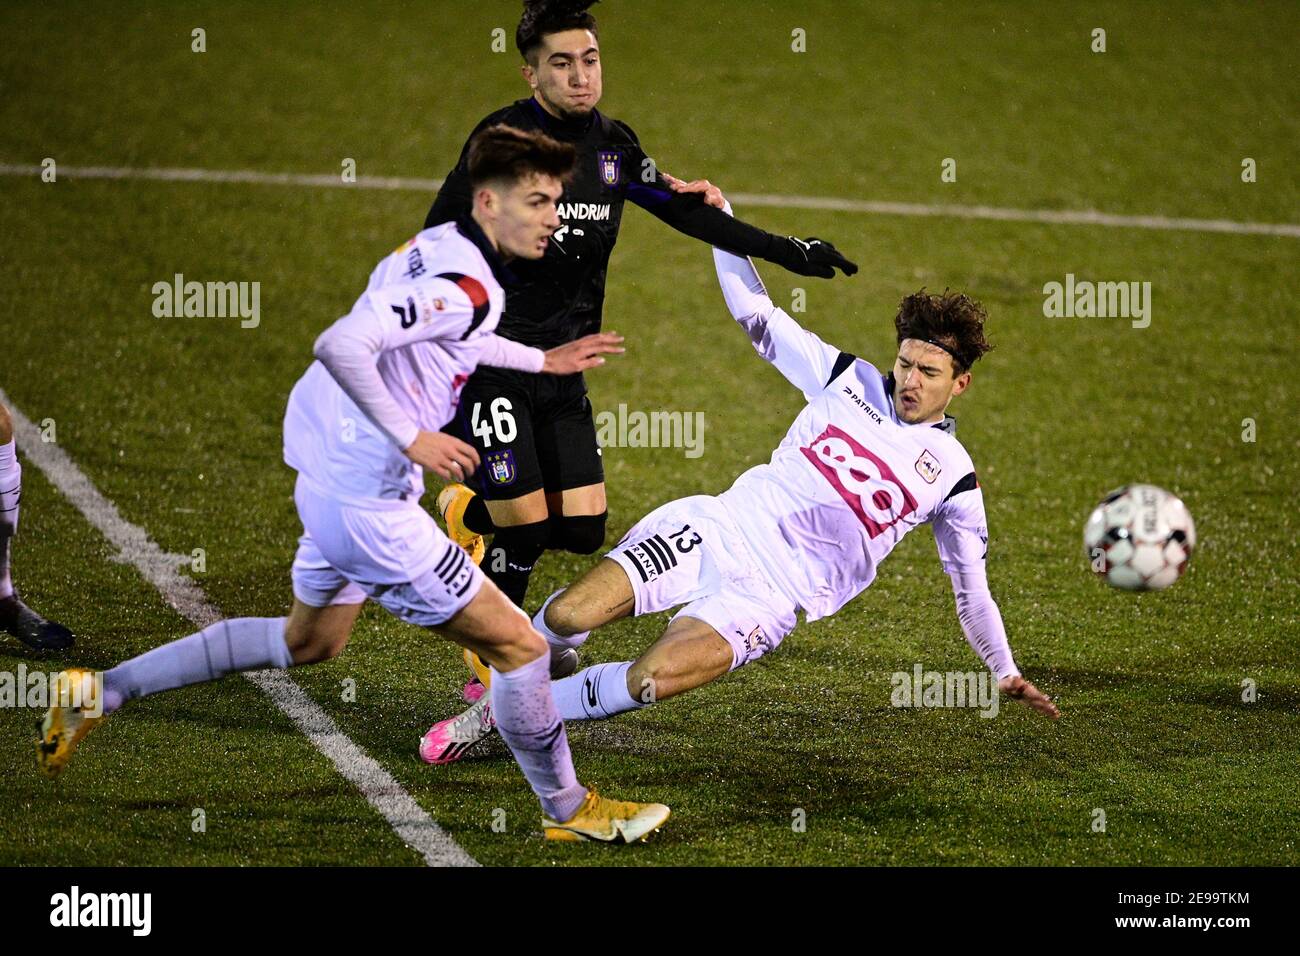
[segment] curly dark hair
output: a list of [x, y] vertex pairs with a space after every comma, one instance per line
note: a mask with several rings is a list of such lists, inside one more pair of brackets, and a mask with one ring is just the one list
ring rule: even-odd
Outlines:
[[533, 173], [553, 176], [564, 181], [570, 177], [576, 162], [576, 149], [572, 144], [561, 142], [539, 132], [523, 131], [504, 124], [495, 124], [476, 133], [469, 144], [468, 171], [471, 185], [475, 187], [489, 181], [503, 179], [517, 181]]
[[954, 377], [969, 371], [974, 362], [994, 348], [985, 338], [984, 327], [987, 317], [984, 307], [966, 295], [946, 290], [941, 294], [928, 293], [923, 289], [902, 299], [895, 321], [897, 340], [900, 344], [906, 339], [915, 339], [938, 345], [953, 357]]
[[523, 58], [529, 59], [530, 53], [538, 47], [546, 35], [572, 29], [586, 29], [597, 35], [596, 20], [587, 10], [600, 0], [524, 0], [524, 10], [516, 32], [516, 46]]

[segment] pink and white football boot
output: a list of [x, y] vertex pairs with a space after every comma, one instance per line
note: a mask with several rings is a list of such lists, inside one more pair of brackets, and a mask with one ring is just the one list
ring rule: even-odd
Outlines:
[[478, 699], [463, 714], [435, 723], [421, 739], [419, 750], [421, 758], [427, 763], [440, 765], [453, 762], [463, 757], [474, 744], [492, 734], [496, 727], [492, 712], [491, 695], [485, 689]]

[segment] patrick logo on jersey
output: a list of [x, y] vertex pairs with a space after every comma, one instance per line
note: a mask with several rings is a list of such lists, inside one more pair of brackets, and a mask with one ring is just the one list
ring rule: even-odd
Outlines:
[[918, 503], [888, 465], [849, 434], [833, 424], [829, 425], [809, 446], [800, 449], [817, 470], [825, 477], [866, 528], [869, 537], [875, 538], [899, 520], [915, 511]]

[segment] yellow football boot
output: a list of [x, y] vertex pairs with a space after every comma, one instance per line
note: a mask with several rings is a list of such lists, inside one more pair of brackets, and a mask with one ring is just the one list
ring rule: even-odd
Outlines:
[[[436, 508], [446, 527], [448, 536], [466, 551], [475, 564], [481, 564], [485, 555], [486, 547], [482, 536], [466, 528], [463, 523], [464, 512], [475, 493], [464, 484], [452, 483], [442, 488], [436, 499]], [[490, 669], [472, 651], [464, 650], [464, 660], [471, 673], [483, 689], [490, 686]], [[482, 690], [467, 683], [464, 693], [467, 702], [474, 703], [482, 694]]]
[[39, 725], [41, 739], [37, 745], [38, 766], [47, 777], [56, 777], [64, 768], [82, 739], [105, 718], [102, 712], [102, 688], [95, 672], [79, 669], [70, 669], [57, 675], [51, 687], [51, 705]]
[[654, 803], [646, 804], [602, 798], [593, 791], [589, 791], [584, 803], [570, 820], [561, 823], [543, 816], [545, 839], [561, 841], [591, 841], [618, 844], [634, 843], [643, 840], [661, 827], [670, 815], [670, 809], [665, 805]]
[[[490, 685], [490, 668], [473, 652], [464, 648], [462, 657], [474, 677], [464, 687], [462, 694], [466, 702], [473, 705]], [[550, 653], [550, 679], [556, 681], [569, 676], [577, 671], [580, 659], [577, 651], [571, 648], [558, 648], [552, 647]]]
[[[490, 669], [475, 652], [468, 649], [463, 649], [463, 658], [472, 675], [484, 689], [489, 688], [491, 683], [490, 674]], [[475, 693], [467, 690], [465, 694], [468, 703], [475, 702], [468, 699], [472, 693], [476, 701], [481, 692]]]
[[485, 555], [486, 547], [482, 535], [469, 530], [463, 525], [464, 512], [475, 493], [464, 484], [453, 483], [444, 487], [439, 493], [436, 499], [436, 509], [443, 520], [450, 538], [466, 551], [475, 564], [481, 564]]

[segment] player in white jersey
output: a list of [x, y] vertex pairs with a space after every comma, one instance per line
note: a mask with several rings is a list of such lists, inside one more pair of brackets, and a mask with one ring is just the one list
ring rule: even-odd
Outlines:
[[539, 258], [559, 222], [556, 205], [576, 157], [572, 145], [498, 125], [482, 131], [469, 150], [474, 202], [470, 216], [425, 230], [380, 262], [352, 310], [317, 339], [314, 362], [291, 392], [285, 419], [285, 461], [298, 472], [295, 499], [304, 528], [293, 565], [293, 607], [288, 617], [227, 619], [119, 665], [101, 676], [77, 669], [59, 675], [57, 702], [44, 719], [37, 759], [50, 777], [60, 772], [85, 734], [129, 699], [245, 671], [313, 663], [331, 658], [344, 649], [363, 602], [370, 598], [404, 621], [436, 631], [491, 663], [499, 729], [542, 804], [547, 838], [629, 843], [647, 836], [668, 817], [668, 807], [602, 799], [576, 780], [564, 728], [550, 693], [548, 646], [527, 620], [420, 506], [424, 467], [447, 479], [462, 480], [480, 463], [473, 447], [439, 430], [452, 416], [459, 391], [478, 364], [570, 375], [602, 363], [602, 354], [620, 351], [617, 334], [593, 335], [545, 352], [496, 337], [510, 257]]
[[[924, 523], [932, 524], [942, 565], [952, 581], [959, 620], [968, 641], [997, 678], [1001, 691], [1054, 719], [1060, 714], [1050, 699], [1022, 677], [1012, 657], [998, 607], [990, 594], [984, 565], [988, 536], [982, 493], [970, 457], [954, 435], [955, 420], [945, 414], [949, 402], [969, 386], [971, 365], [990, 348], [983, 335], [984, 310], [965, 296], [918, 293], [905, 299], [895, 322], [899, 346], [892, 373], [884, 376], [870, 363], [825, 343], [772, 303], [750, 261], [715, 249], [714, 259], [726, 303], [759, 352], [802, 392], [807, 402], [768, 463], [749, 469], [724, 494], [675, 500], [646, 515], [584, 578], [549, 599], [533, 622], [554, 648], [579, 646], [595, 628], [624, 617], [681, 607], [658, 642], [636, 660], [595, 665], [551, 685], [565, 720], [602, 718], [691, 690], [774, 650], [795, 626], [800, 609], [810, 621], [833, 614], [872, 583], [880, 563], [908, 531]], [[420, 750], [427, 762], [446, 763], [493, 729], [494, 704], [489, 694], [458, 717], [433, 725]]]

